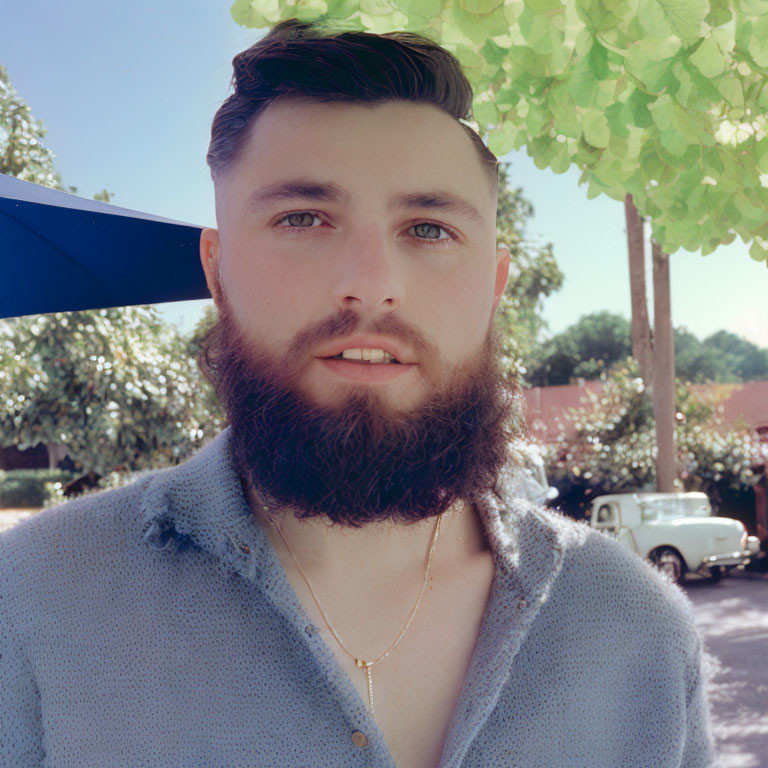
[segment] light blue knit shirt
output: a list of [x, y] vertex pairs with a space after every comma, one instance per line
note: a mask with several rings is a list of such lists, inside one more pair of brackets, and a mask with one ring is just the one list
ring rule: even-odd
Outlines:
[[[87, 497], [43, 512], [0, 535], [0, 767], [94, 768], [168, 766], [203, 768], [274, 767], [381, 768], [394, 766], [393, 758], [367, 706], [302, 608], [263, 529], [251, 515], [232, 464], [227, 430], [183, 466], [146, 475], [128, 487]], [[480, 634], [444, 746], [440, 767], [491, 768], [506, 766], [553, 768], [700, 768], [713, 763], [700, 638], [685, 594], [621, 545], [581, 524], [514, 498], [507, 474], [477, 507], [493, 550], [496, 572]]]

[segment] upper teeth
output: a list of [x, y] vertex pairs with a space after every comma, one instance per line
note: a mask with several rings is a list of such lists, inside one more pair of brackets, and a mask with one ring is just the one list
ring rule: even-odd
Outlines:
[[379, 361], [388, 362], [395, 359], [392, 355], [380, 349], [358, 349], [349, 349], [343, 350], [341, 354], [343, 358], [348, 359], [372, 361]]

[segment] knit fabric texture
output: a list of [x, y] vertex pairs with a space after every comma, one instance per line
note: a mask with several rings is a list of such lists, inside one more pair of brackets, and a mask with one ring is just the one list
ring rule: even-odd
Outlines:
[[[0, 767], [7, 768], [193, 767], [198, 768], [278, 767], [393, 768], [394, 760], [369, 709], [304, 611], [266, 534], [249, 509], [231, 459], [228, 430], [179, 467], [150, 473], [125, 488], [88, 496], [45, 511], [0, 534]], [[685, 593], [645, 562], [605, 535], [515, 496], [512, 474], [503, 472], [496, 489], [476, 505], [493, 551], [496, 570], [480, 633], [444, 745], [440, 768], [580, 768], [702, 768], [714, 762], [702, 661], [702, 646]]]

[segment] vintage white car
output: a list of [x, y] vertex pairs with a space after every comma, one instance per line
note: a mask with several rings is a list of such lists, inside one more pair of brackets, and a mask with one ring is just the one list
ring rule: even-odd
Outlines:
[[733, 567], [745, 566], [759, 550], [761, 544], [756, 536], [749, 536], [742, 522], [730, 518], [713, 516], [710, 502], [706, 494], [694, 492], [677, 492], [673, 493], [629, 493], [597, 496], [591, 504], [590, 525], [617, 539], [642, 557], [649, 560], [676, 582], [681, 582], [687, 572], [696, 572], [718, 578]]
[[521, 465], [515, 477], [515, 491], [523, 497], [536, 504], [544, 504], [558, 497], [559, 493], [557, 489], [549, 484], [546, 474], [544, 456], [542, 447], [534, 442], [521, 441], [515, 442], [514, 447], [521, 460]]

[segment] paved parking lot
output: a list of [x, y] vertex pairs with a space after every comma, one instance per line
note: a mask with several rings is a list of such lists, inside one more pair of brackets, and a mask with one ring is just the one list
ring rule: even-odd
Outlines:
[[0, 509], [0, 532], [14, 525], [19, 521], [35, 513], [37, 510]]
[[722, 768], [768, 768], [768, 577], [745, 573], [726, 577], [718, 584], [691, 581], [684, 587], [694, 607], [696, 621], [704, 638], [711, 677], [708, 688], [712, 714], [712, 724]]

